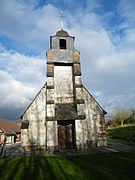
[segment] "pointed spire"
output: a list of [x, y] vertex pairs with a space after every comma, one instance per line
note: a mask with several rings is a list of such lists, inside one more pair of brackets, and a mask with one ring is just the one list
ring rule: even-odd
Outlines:
[[63, 30], [63, 11], [61, 9], [61, 30]]

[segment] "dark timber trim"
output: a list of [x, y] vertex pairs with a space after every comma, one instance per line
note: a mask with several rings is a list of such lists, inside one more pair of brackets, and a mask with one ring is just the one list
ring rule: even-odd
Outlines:
[[46, 117], [46, 121], [56, 121], [55, 117]]
[[21, 125], [21, 129], [28, 129], [29, 125], [29, 124], [28, 120], [24, 120], [26, 121], [22, 121]]
[[82, 88], [84, 86], [81, 84], [75, 84], [75, 88]]
[[48, 61], [47, 60], [47, 64], [54, 64], [54, 62]]
[[80, 62], [73, 62], [73, 64], [80, 64]]
[[76, 72], [75, 71], [74, 76], [81, 76], [82, 75], [81, 72]]
[[47, 100], [47, 104], [54, 104], [54, 101], [52, 100], [48, 101]]
[[73, 63], [69, 63], [59, 62], [54, 62], [54, 66], [73, 66]]
[[47, 77], [54, 77], [54, 72], [47, 72]]
[[84, 99], [76, 99], [76, 103], [79, 104], [84, 104], [85, 103]]
[[54, 89], [54, 86], [52, 85], [47, 85], [46, 88], [49, 89]]
[[85, 120], [86, 118], [86, 116], [84, 115], [79, 115], [77, 116], [76, 116], [75, 120]]

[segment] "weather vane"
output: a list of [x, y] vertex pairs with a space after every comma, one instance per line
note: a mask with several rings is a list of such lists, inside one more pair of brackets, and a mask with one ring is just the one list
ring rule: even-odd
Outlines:
[[61, 30], [63, 30], [63, 11], [61, 9]]

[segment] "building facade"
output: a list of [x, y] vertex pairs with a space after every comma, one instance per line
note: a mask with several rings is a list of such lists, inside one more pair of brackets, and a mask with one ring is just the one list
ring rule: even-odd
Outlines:
[[20, 124], [17, 122], [10, 121], [6, 120], [0, 120], [0, 144], [3, 143], [5, 138], [6, 138], [6, 143], [9, 144], [13, 144], [19, 142], [21, 142], [21, 133]]
[[53, 150], [76, 149], [80, 150], [87, 149], [94, 145], [99, 146], [106, 146], [105, 123], [104, 116], [106, 113], [93, 97], [83, 85], [82, 82], [82, 78], [80, 62], [80, 52], [74, 48], [74, 43], [75, 37], [70, 36], [66, 31], [60, 30], [55, 35], [50, 37], [50, 50], [46, 52], [47, 59], [47, 63], [46, 65], [47, 69], [46, 73], [47, 77], [47, 81], [35, 98], [26, 110], [21, 117], [22, 121], [21, 129], [22, 143], [23, 147], [35, 146]]

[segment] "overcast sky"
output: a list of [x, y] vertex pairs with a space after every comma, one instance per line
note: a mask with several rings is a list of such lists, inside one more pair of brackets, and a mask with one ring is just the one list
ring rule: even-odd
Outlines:
[[60, 28], [60, 11], [63, 10], [64, 18], [64, 28], [71, 36], [75, 36], [75, 48], [79, 50], [81, 55], [81, 66], [83, 79], [83, 83], [104, 109], [110, 114], [115, 106], [135, 107], [135, 0], [68, 0], [6, 0], [0, 0], [0, 119], [17, 120], [44, 84], [46, 80], [45, 74], [46, 68], [46, 58], [45, 54], [49, 47], [50, 36], [55, 34]]

